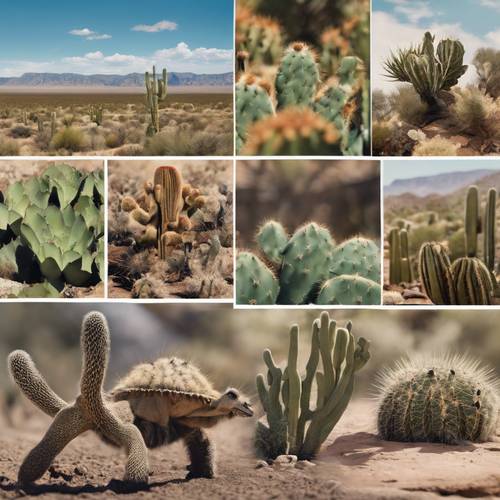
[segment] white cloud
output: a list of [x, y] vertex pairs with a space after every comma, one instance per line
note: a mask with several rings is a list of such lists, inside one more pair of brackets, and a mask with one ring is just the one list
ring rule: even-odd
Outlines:
[[493, 45], [500, 47], [500, 29], [495, 31], [487, 33], [485, 36], [486, 40], [487, 40]]
[[435, 22], [425, 26], [417, 26], [409, 22], [401, 22], [392, 14], [380, 11], [374, 11], [372, 16], [373, 44], [372, 70], [373, 80], [372, 85], [374, 89], [380, 89], [389, 92], [395, 89], [396, 84], [384, 77], [385, 72], [382, 64], [396, 48], [407, 46], [421, 42], [425, 31], [429, 31], [436, 36], [436, 40], [447, 38], [459, 39], [465, 47], [464, 64], [468, 64], [469, 68], [460, 80], [460, 85], [464, 86], [475, 81], [476, 77], [475, 70], [471, 63], [475, 53], [479, 48], [491, 45], [492, 41], [491, 37], [498, 36], [497, 32], [486, 35], [482, 38], [465, 31], [459, 23], [453, 24], [437, 23]]
[[87, 40], [105, 40], [110, 39], [113, 37], [111, 35], [107, 34], [100, 34], [88, 28], [83, 28], [81, 29], [74, 29], [70, 31], [69, 30], [69, 34], [80, 37], [84, 37]]
[[428, 1], [397, 0], [386, 0], [391, 4], [395, 5], [394, 10], [395, 12], [406, 16], [411, 23], [416, 24], [421, 20], [427, 18], [431, 18], [435, 16], [436, 12], [432, 10], [430, 6]]
[[480, 4], [483, 6], [488, 7], [495, 9], [500, 10], [500, 0], [480, 0]]
[[176, 47], [156, 51], [154, 55], [155, 59], [167, 61], [180, 60], [186, 60], [204, 62], [208, 62], [216, 60], [223, 61], [232, 61], [232, 50], [219, 49], [215, 48], [207, 48], [201, 47], [191, 50], [185, 42], [179, 42]]
[[131, 28], [134, 31], [139, 31], [143, 32], [152, 33], [168, 30], [168, 31], [172, 31], [177, 29], [177, 25], [175, 22], [163, 20], [152, 25], [142, 24], [137, 25]]

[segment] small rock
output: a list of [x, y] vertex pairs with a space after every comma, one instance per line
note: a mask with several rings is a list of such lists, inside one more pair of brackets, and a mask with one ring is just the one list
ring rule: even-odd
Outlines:
[[394, 305], [403, 304], [404, 300], [402, 294], [396, 291], [384, 291], [383, 294], [383, 304], [386, 305]]
[[467, 137], [459, 135], [455, 135], [450, 137], [449, 136], [449, 140], [455, 144], [459, 144], [460, 146], [465, 147], [469, 144], [470, 140]]
[[410, 290], [405, 290], [402, 295], [404, 299], [423, 298], [427, 298], [427, 296], [421, 292], [417, 290], [412, 289]]
[[279, 455], [273, 462], [273, 466], [277, 468], [283, 468], [294, 467], [297, 462], [297, 456], [293, 455]]
[[88, 472], [87, 468], [85, 466], [81, 465], [80, 466], [76, 466], [73, 471], [75, 475], [82, 476], [87, 476]]
[[295, 467], [299, 469], [308, 469], [316, 466], [316, 464], [307, 460], [299, 460], [295, 466]]
[[259, 460], [256, 465], [256, 469], [267, 468], [269, 467], [269, 464], [264, 460]]

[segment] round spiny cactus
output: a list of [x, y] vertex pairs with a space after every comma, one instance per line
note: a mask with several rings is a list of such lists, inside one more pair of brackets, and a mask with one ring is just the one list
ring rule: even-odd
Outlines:
[[412, 442], [438, 442], [448, 444], [457, 444], [467, 441], [486, 441], [494, 435], [497, 427], [500, 405], [500, 383], [491, 370], [485, 367], [478, 361], [462, 355], [421, 356], [401, 360], [392, 368], [385, 370], [379, 378], [378, 432], [382, 439], [393, 441]]

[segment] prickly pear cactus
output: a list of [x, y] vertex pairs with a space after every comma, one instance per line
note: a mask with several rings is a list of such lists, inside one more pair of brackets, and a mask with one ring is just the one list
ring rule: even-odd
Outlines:
[[237, 152], [239, 153], [245, 142], [247, 137], [247, 130], [250, 125], [263, 118], [274, 114], [273, 105], [269, 94], [270, 88], [261, 80], [252, 75], [243, 75], [238, 81], [235, 88], [236, 110], [236, 134], [237, 132], [236, 142]]
[[379, 283], [373, 281], [363, 277], [354, 275], [341, 275], [326, 281], [321, 288], [316, 303], [320, 305], [381, 305], [381, 288]]
[[341, 275], [357, 275], [379, 283], [380, 281], [381, 272], [380, 267], [380, 251], [378, 246], [371, 240], [361, 237], [354, 237], [337, 246], [332, 253], [332, 265], [330, 269], [332, 275], [336, 276]]
[[452, 356], [428, 357], [420, 356], [402, 360], [382, 374], [379, 381], [378, 431], [382, 439], [393, 441], [414, 442], [438, 442], [448, 444], [459, 444], [466, 441], [486, 441], [495, 434], [500, 407], [499, 395], [500, 387], [497, 379], [493, 377], [492, 372], [476, 361], [463, 356]]
[[316, 61], [316, 55], [312, 49], [306, 44], [299, 42], [295, 42], [287, 48], [279, 67], [275, 82], [277, 99], [277, 110], [291, 106], [311, 106], [319, 80], [319, 70]]
[[310, 223], [298, 229], [289, 241], [283, 251], [283, 258], [280, 276], [280, 293], [277, 301], [282, 304], [301, 304], [306, 302], [315, 285], [320, 283], [328, 277], [328, 272], [332, 263], [332, 253], [335, 243], [327, 229], [315, 223]]
[[237, 257], [236, 264], [236, 300], [238, 304], [247, 305], [260, 305], [275, 304], [279, 289], [279, 285], [278, 281], [273, 274], [259, 258], [250, 252], [240, 252]]
[[278, 222], [274, 221], [267, 221], [259, 230], [257, 234], [257, 241], [266, 258], [270, 261], [276, 264], [280, 264], [282, 259], [282, 253], [288, 243], [289, 237], [282, 225]]

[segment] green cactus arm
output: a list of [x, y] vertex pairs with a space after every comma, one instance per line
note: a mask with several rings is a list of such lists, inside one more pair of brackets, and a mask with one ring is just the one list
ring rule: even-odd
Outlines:
[[479, 207], [479, 192], [477, 186], [470, 186], [466, 194], [465, 211], [465, 233], [466, 253], [468, 257], [475, 257], [477, 254], [477, 244], [478, 234], [480, 228]]
[[290, 338], [287, 370], [288, 392], [287, 398], [288, 404], [286, 405], [287, 409], [289, 447], [292, 454], [296, 454], [297, 444], [297, 430], [301, 396], [301, 381], [297, 366], [298, 356], [298, 349], [299, 329], [298, 325], [293, 325], [290, 331]]
[[496, 234], [496, 209], [497, 193], [496, 189], [492, 188], [488, 191], [487, 203], [486, 204], [484, 216], [484, 235], [483, 242], [484, 246], [483, 253], [483, 258], [487, 267], [491, 272], [495, 272]]
[[320, 327], [319, 331], [320, 351], [323, 367], [323, 371], [325, 379], [325, 383], [327, 387], [331, 387], [335, 385], [335, 379], [336, 375], [333, 364], [332, 353], [334, 345], [334, 337], [336, 329], [336, 321], [331, 321], [327, 312], [322, 312], [320, 316]]
[[55, 457], [61, 452], [68, 443], [84, 432], [91, 429], [91, 427], [78, 406], [72, 405], [64, 408], [58, 412], [46, 433], [38, 445], [30, 451], [28, 455], [24, 458], [18, 473], [18, 483], [22, 485], [32, 483], [41, 477], [50, 466]]
[[267, 381], [269, 386], [268, 397], [268, 409], [266, 411], [273, 421], [280, 421], [283, 416], [283, 408], [280, 401], [280, 393], [283, 374], [281, 369], [275, 364], [271, 351], [266, 349], [263, 354], [263, 358], [268, 368]]
[[336, 331], [335, 342], [333, 350], [333, 366], [334, 372], [336, 376], [333, 388], [339, 384], [340, 380], [340, 376], [342, 369], [343, 364], [345, 359], [346, 359], [348, 346], [353, 336], [347, 329], [343, 328], [338, 328]]

